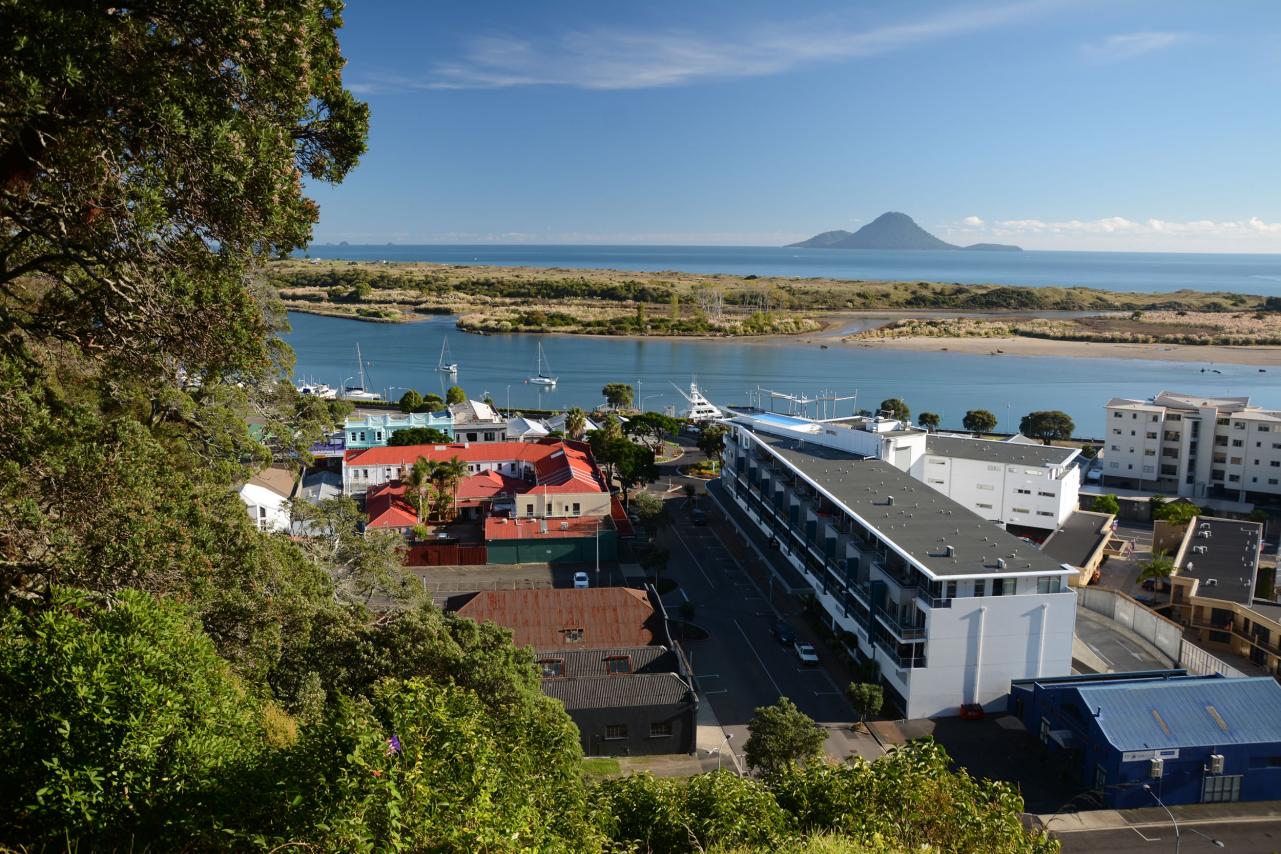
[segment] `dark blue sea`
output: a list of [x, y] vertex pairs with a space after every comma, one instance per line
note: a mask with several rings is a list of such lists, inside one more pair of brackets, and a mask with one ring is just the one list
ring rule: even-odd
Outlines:
[[605, 268], [648, 272], [677, 271], [692, 273], [853, 280], [922, 281], [975, 284], [1084, 286], [1129, 292], [1224, 291], [1263, 295], [1281, 295], [1281, 254], [1222, 254], [1034, 251], [1012, 252], [922, 251], [888, 251], [709, 246], [411, 245], [337, 245], [312, 245], [309, 255], [329, 259], [407, 261], [549, 268]]

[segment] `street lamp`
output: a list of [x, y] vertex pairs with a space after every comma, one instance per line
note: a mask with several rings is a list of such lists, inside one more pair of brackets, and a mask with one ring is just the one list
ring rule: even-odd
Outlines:
[[[1181, 842], [1181, 828], [1171, 811], [1157, 795], [1148, 784], [1143, 784], [1142, 788], [1146, 791], [1165, 812], [1170, 819], [1174, 828], [1175, 836], [1175, 854], [1179, 854]], [[1211, 837], [1191, 827], [1185, 828], [1202, 837], [1218, 848], [1224, 848], [1225, 844], [1220, 840]]]
[[651, 398], [663, 396], [664, 393], [661, 392], [657, 393], [651, 393], [646, 395], [642, 397], [639, 408], [641, 412], [645, 411], [644, 407], [645, 401]]
[[[729, 743], [733, 737], [733, 733], [724, 733], [724, 736], [722, 744], [725, 748], [729, 748]], [[719, 745], [717, 749], [718, 763], [718, 771], [722, 769], [722, 763], [723, 751]], [[735, 769], [737, 773], [737, 764]]]

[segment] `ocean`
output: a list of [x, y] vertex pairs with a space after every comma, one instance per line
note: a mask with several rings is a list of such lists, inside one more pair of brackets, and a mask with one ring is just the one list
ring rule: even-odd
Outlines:
[[1281, 297], [1281, 254], [1225, 254], [1028, 251], [1019, 252], [893, 251], [707, 246], [409, 245], [326, 245], [312, 245], [310, 257], [576, 269], [585, 268], [792, 277], [1046, 286], [1083, 286], [1127, 292], [1225, 291]]

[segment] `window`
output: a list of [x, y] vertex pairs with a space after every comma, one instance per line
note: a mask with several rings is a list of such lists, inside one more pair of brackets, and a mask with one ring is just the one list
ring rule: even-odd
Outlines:
[[1037, 578], [1037, 592], [1041, 594], [1058, 593], [1061, 588], [1061, 579], [1056, 576], [1043, 576]]
[[1240, 476], [1236, 474], [1228, 475], [1228, 482], [1240, 482]]
[[934, 458], [930, 458], [929, 463], [933, 465], [946, 465], [946, 460]]
[[485, 441], [489, 442], [494, 440], [494, 432], [486, 432], [484, 435]]
[[473, 442], [477, 441], [478, 434], [475, 432], [470, 432], [466, 434], [467, 442]]
[[383, 437], [383, 431], [379, 430], [375, 432], [376, 441], [382, 441]]
[[628, 729], [626, 724], [608, 724], [605, 728], [605, 740], [621, 740], [628, 738]]
[[366, 434], [363, 430], [359, 435], [359, 441], [363, 443], [364, 442], [366, 441]]
[[1246, 429], [1245, 423], [1241, 421], [1234, 421], [1232, 425], [1234, 429], [1238, 430], [1242, 430]]
[[1235, 465], [1239, 465], [1243, 462], [1241, 457], [1229, 457], [1229, 463]]
[[989, 503], [976, 502], [977, 507], [985, 509], [992, 509], [993, 504]]
[[1155, 456], [1156, 454], [1155, 449], [1144, 449], [1144, 456]]
[[571, 509], [571, 514], [574, 516], [581, 516], [581, 507], [579, 502], [573, 502]]
[[974, 583], [974, 595], [977, 597], [982, 597], [986, 595], [986, 579], [977, 579]]
[[1020, 514], [1026, 514], [1030, 512], [1029, 508], [1025, 508], [1013, 507], [1012, 512]]
[[582, 641], [584, 629], [580, 628], [569, 628], [561, 630], [562, 637], [565, 643], [578, 643]]
[[1031, 494], [1031, 489], [1019, 488], [1015, 490], [1018, 494], [1029, 495]]
[[1039, 470], [1024, 469], [1024, 474], [1029, 476], [1038, 477], [1042, 476], [1042, 472]]
[[990, 464], [986, 466], [988, 471], [1000, 471], [1001, 469], [1000, 465], [992, 465]]
[[1114, 412], [1113, 415], [1114, 418], [1119, 418], [1123, 417], [1121, 412]]
[[1110, 445], [1110, 450], [1119, 452], [1119, 446], [1115, 445]]
[[928, 479], [928, 483], [935, 485], [942, 485], [946, 482], [941, 479]]
[[1203, 783], [1202, 803], [1235, 802], [1239, 800], [1242, 775], [1226, 775], [1222, 776], [1205, 776]]
[[945, 591], [946, 598], [951, 599], [956, 598], [957, 594], [958, 583], [955, 580], [946, 582], [946, 593]]
[[1115, 461], [1111, 461], [1110, 463], [1109, 461], [1109, 467], [1114, 469], [1119, 468], [1119, 462]]
[[1259, 432], [1270, 432], [1270, 425], [1260, 425], [1255, 429]]
[[533, 517], [535, 514], [535, 509], [532, 501], [526, 508], [526, 517]]
[[1150, 440], [1154, 440], [1158, 438], [1158, 434], [1155, 432], [1146, 432], [1146, 438]]
[[543, 677], [557, 677], [564, 676], [564, 663], [563, 659], [543, 659], [538, 662]]
[[672, 736], [673, 732], [673, 727], [671, 722], [651, 722], [649, 734], [650, 738], [659, 738]]
[[1038, 496], [1043, 497], [1054, 498], [1055, 494], [1052, 492], [1038, 491]]
[[1047, 517], [1053, 517], [1054, 513], [1051, 511], [1037, 511], [1037, 515]]
[[976, 489], [983, 491], [994, 491], [994, 485], [990, 484], [976, 484]]
[[1137, 412], [1131, 414], [1132, 420], [1137, 420]]
[[629, 656], [607, 656], [605, 659], [605, 668], [607, 674], [628, 674], [632, 672], [631, 660]]
[[1142, 468], [1143, 472], [1148, 473], [1152, 473], [1154, 470], [1154, 466], [1150, 465], [1144, 465]]
[[1238, 439], [1234, 439], [1230, 442], [1232, 447], [1243, 447], [1243, 440]]
[[1271, 485], [1278, 485], [1279, 481], [1277, 478], [1269, 478], [1268, 480], [1268, 484]]

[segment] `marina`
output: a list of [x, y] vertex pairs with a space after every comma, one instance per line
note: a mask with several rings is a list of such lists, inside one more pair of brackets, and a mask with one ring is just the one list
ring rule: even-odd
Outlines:
[[[1210, 395], [1249, 395], [1265, 406], [1281, 406], [1281, 372], [1261, 372], [1254, 366], [1189, 362], [976, 355], [936, 351], [916, 352], [840, 347], [825, 348], [805, 342], [647, 339], [505, 334], [457, 335], [452, 317], [438, 317], [411, 324], [375, 324], [292, 312], [292, 330], [284, 337], [296, 353], [295, 376], [340, 386], [352, 370], [351, 355], [360, 342], [372, 391], [396, 400], [408, 389], [441, 394], [457, 383], [474, 399], [492, 398], [500, 407], [539, 409], [592, 408], [602, 403], [601, 387], [610, 381], [632, 384], [636, 403], [641, 409], [684, 411], [688, 403], [671, 384], [687, 389], [692, 380], [713, 404], [746, 403], [759, 385], [799, 394], [825, 388], [848, 397], [837, 416], [877, 405], [883, 398], [901, 397], [915, 414], [926, 410], [940, 414], [943, 427], [958, 427], [967, 409], [987, 409], [997, 416], [999, 430], [1015, 430], [1021, 417], [1032, 410], [1059, 409], [1073, 416], [1078, 436], [1102, 436], [1105, 403], [1115, 396], [1144, 397], [1163, 387]], [[537, 364], [540, 345], [546, 361], [557, 367], [555, 386], [528, 383], [528, 365]], [[436, 371], [442, 338], [451, 336], [451, 350], [462, 367], [456, 375]]]

